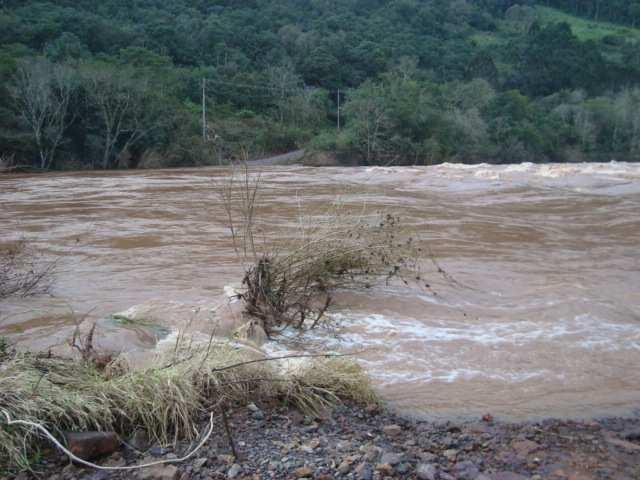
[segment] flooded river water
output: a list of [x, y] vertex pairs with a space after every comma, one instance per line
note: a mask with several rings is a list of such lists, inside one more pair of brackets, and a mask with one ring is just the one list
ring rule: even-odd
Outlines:
[[[347, 168], [263, 167], [264, 202], [259, 215], [270, 233], [286, 232], [301, 208], [319, 206], [340, 197], [344, 203], [396, 211], [431, 248], [441, 267], [457, 281], [449, 282], [434, 272], [426, 272], [434, 291], [381, 286], [365, 294], [343, 296], [331, 314], [339, 327], [335, 335], [318, 331], [313, 341], [339, 351], [368, 350], [360, 357], [383, 397], [400, 409], [434, 416], [492, 414], [515, 418], [547, 416], [586, 416], [629, 413], [640, 407], [640, 164], [612, 163], [604, 164], [469, 166], [447, 164], [433, 167]], [[53, 296], [0, 302], [0, 332], [27, 346], [41, 348], [66, 341], [73, 328], [68, 311], [98, 319], [151, 299], [205, 302], [222, 292], [225, 285], [238, 282], [242, 272], [222, 221], [224, 212], [213, 184], [225, 171], [214, 169], [60, 174], [0, 177], [0, 243], [25, 238], [45, 255], [58, 260]], [[134, 340], [122, 349], [140, 347]]]

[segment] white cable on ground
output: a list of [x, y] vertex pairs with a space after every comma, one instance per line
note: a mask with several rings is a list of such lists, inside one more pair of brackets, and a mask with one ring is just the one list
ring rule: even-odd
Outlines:
[[35, 428], [41, 432], [64, 453], [75, 462], [82, 464], [86, 466], [101, 470], [133, 470], [157, 465], [183, 462], [190, 458], [209, 440], [214, 428], [214, 414], [211, 412], [210, 419], [209, 430], [205, 436], [195, 449], [185, 456], [181, 458], [155, 461], [147, 464], [128, 466], [100, 466], [82, 459], [78, 457], [66, 448], [42, 425], [34, 422], [22, 420], [12, 420], [7, 410], [1, 409], [6, 419], [8, 425], [21, 425]]

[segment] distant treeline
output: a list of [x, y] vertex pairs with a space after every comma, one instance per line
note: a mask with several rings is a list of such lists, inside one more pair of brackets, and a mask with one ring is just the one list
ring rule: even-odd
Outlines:
[[491, 8], [495, 11], [504, 11], [510, 7], [516, 5], [522, 5], [531, 6], [540, 5], [557, 8], [577, 16], [580, 16], [598, 21], [602, 20], [606, 20], [634, 26], [640, 24], [640, 1], [634, 0], [523, 0], [519, 1], [511, 0], [473, 0], [474, 3]]
[[[137, 2], [114, 0], [64, 0], [32, 2], [5, 0], [0, 5], [0, 166], [21, 165], [58, 169], [155, 167], [216, 164], [234, 157], [250, 157], [305, 147], [310, 151], [333, 152], [338, 159], [366, 163], [430, 163], [444, 161], [572, 161], [586, 159], [634, 159], [640, 152], [640, 30], [635, 29], [633, 2], [594, 1], [420, 0], [148, 0]], [[539, 14], [538, 5], [555, 7], [579, 16], [620, 22], [624, 27], [597, 24], [599, 30], [587, 38], [572, 30], [572, 25], [550, 21]], [[206, 104], [206, 129], [202, 124], [203, 90]]]

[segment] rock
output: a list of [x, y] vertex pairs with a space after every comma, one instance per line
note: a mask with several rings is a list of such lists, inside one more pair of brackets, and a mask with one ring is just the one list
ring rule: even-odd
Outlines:
[[454, 449], [448, 449], [443, 452], [443, 456], [450, 462], [455, 462], [456, 458], [458, 454], [458, 451]]
[[305, 465], [305, 466], [298, 468], [294, 471], [294, 474], [296, 478], [301, 478], [312, 477], [313, 473], [312, 469], [309, 467]]
[[381, 451], [378, 447], [371, 445], [364, 450], [364, 456], [365, 460], [369, 462], [373, 462], [377, 461], [377, 460], [380, 455]]
[[341, 440], [336, 443], [335, 448], [338, 452], [344, 452], [352, 449], [352, 442], [344, 440]]
[[375, 470], [383, 475], [387, 475], [388, 476], [393, 475], [394, 470], [392, 466], [388, 464], [386, 464], [380, 463], [376, 465]]
[[366, 406], [365, 411], [371, 415], [375, 415], [381, 412], [381, 410], [380, 405], [376, 404], [370, 404]]
[[640, 445], [624, 440], [608, 436], [607, 435], [606, 439], [609, 444], [631, 451], [640, 451]]
[[[110, 478], [111, 474], [110, 472], [102, 470], [103, 471], [98, 471], [91, 474], [89, 476], [83, 477], [83, 480], [105, 480], [109, 478]], [[49, 480], [53, 480], [55, 476], [51, 476], [50, 475]]]
[[402, 433], [402, 429], [399, 425], [393, 424], [395, 425], [388, 425], [383, 427], [383, 430], [384, 434], [390, 437], [397, 437], [401, 435]]
[[207, 458], [203, 457], [201, 458], [199, 458], [194, 461], [193, 466], [194, 469], [199, 470], [205, 466], [208, 460]]
[[150, 448], [149, 450], [149, 454], [155, 457], [165, 456], [168, 452], [168, 450], [164, 448], [157, 446]]
[[116, 451], [120, 446], [120, 440], [115, 432], [65, 432], [65, 436], [69, 450], [74, 454], [85, 460], [90, 460], [109, 455]]
[[515, 450], [517, 456], [522, 458], [526, 458], [529, 454], [538, 450], [542, 447], [539, 444], [533, 441], [527, 440], [519, 440], [511, 443], [511, 447]]
[[234, 463], [235, 459], [236, 458], [232, 455], [217, 455], [217, 460], [221, 463], [230, 465]]
[[503, 472], [493, 473], [487, 477], [491, 480], [528, 480], [528, 477], [516, 473], [514, 472], [504, 471]]
[[370, 464], [366, 463], [360, 463], [355, 469], [354, 473], [357, 480], [373, 480], [373, 468]]
[[309, 454], [313, 453], [314, 449], [309, 445], [302, 445], [298, 448], [302, 451]]
[[437, 456], [430, 452], [422, 452], [418, 455], [422, 463], [427, 464], [435, 462], [437, 458]]
[[231, 479], [236, 478], [242, 473], [242, 468], [239, 464], [235, 463], [228, 469], [227, 473], [227, 477]]
[[629, 441], [633, 441], [637, 442], [640, 441], [640, 429], [635, 429], [637, 430], [631, 430], [624, 433], [624, 438]]
[[459, 463], [454, 466], [453, 472], [459, 480], [475, 480], [479, 474], [479, 470], [475, 464], [469, 461], [465, 461]]
[[404, 462], [406, 463], [401, 463], [394, 468], [395, 472], [403, 476], [409, 472], [411, 468], [411, 464]]
[[347, 461], [343, 461], [338, 467], [337, 469], [339, 473], [343, 474], [343, 475], [348, 473], [351, 469], [351, 463]]
[[422, 480], [435, 480], [437, 473], [437, 469], [434, 465], [425, 463], [417, 464], [416, 471], [416, 475], [417, 479]]
[[385, 452], [382, 456], [379, 463], [383, 464], [387, 464], [393, 466], [397, 465], [402, 461], [403, 457], [403, 455], [389, 452]]
[[178, 470], [176, 466], [170, 465], [157, 465], [150, 467], [141, 469], [138, 475], [138, 479], [143, 480], [176, 480], [178, 477]]

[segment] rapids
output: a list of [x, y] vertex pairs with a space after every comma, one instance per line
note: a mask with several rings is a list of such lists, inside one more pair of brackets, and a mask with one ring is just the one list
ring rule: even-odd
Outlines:
[[[640, 407], [640, 164], [614, 162], [599, 164], [442, 165], [429, 167], [371, 167], [347, 168], [263, 167], [263, 201], [260, 214], [266, 237], [283, 235], [294, 226], [300, 207], [318, 207], [339, 197], [344, 204], [393, 210], [431, 248], [439, 264], [455, 281], [447, 281], [432, 268], [425, 273], [432, 289], [380, 286], [365, 294], [342, 294], [331, 314], [337, 326], [331, 331], [316, 331], [309, 340], [313, 345], [345, 352], [367, 350], [360, 358], [384, 398], [401, 410], [432, 416], [495, 414], [510, 418], [554, 416], [583, 417], [629, 413]], [[0, 333], [31, 349], [65, 343], [73, 328], [70, 312], [100, 320], [101, 330], [127, 328], [107, 320], [109, 315], [154, 298], [205, 305], [224, 291], [224, 286], [239, 282], [242, 272], [224, 225], [224, 212], [214, 184], [225, 172], [216, 168], [7, 176], [0, 178], [0, 243], [25, 238], [46, 256], [59, 259], [53, 296], [0, 302]], [[119, 349], [150, 348], [155, 340], [133, 330]], [[269, 347], [274, 350], [291, 348], [287, 339]]]

